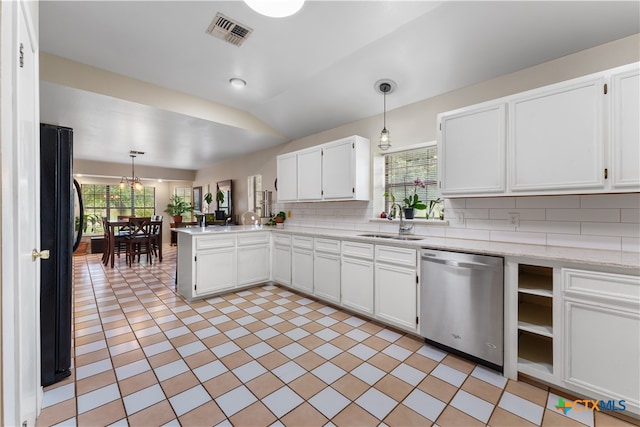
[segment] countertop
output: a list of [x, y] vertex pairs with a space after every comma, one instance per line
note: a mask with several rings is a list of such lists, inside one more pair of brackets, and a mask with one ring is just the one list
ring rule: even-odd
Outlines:
[[364, 237], [363, 234], [375, 234], [390, 235], [392, 234], [367, 231], [333, 229], [309, 227], [287, 226], [283, 228], [250, 225], [230, 226], [213, 226], [175, 229], [176, 232], [194, 235], [211, 235], [234, 232], [239, 233], [261, 231], [267, 231], [329, 238], [346, 239], [393, 246], [450, 250], [490, 255], [519, 257], [569, 263], [588, 264], [594, 266], [635, 269], [640, 270], [640, 253], [538, 245], [446, 238], [428, 236], [410, 235], [414, 237], [424, 237], [419, 240], [397, 240], [386, 238]]

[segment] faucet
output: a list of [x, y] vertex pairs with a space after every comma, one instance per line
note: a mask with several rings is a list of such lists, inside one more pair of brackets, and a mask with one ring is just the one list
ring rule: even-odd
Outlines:
[[[414, 224], [405, 224], [403, 217], [403, 209], [397, 202], [393, 202], [390, 208], [390, 214], [394, 213], [396, 208], [399, 210], [400, 214], [399, 235], [409, 234], [414, 227]], [[390, 220], [392, 219], [392, 215], [388, 215], [388, 219]]]

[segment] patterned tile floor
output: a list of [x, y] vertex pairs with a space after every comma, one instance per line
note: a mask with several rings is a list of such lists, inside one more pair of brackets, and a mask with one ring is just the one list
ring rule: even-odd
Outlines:
[[167, 248], [164, 262], [151, 265], [142, 262], [129, 268], [121, 258], [114, 269], [104, 267], [97, 255], [74, 256], [74, 341], [72, 377], [45, 389], [43, 409], [36, 425], [43, 425], [245, 426], [328, 426], [432, 426], [534, 426], [609, 426], [629, 424], [601, 413], [569, 411], [567, 417], [555, 409], [559, 396], [528, 384], [509, 380], [494, 372], [424, 344], [421, 340], [274, 285], [264, 285], [189, 304], [174, 291], [175, 248]]

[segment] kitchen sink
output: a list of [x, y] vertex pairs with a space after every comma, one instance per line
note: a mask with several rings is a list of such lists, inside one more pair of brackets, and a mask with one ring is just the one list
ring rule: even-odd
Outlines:
[[423, 240], [423, 238], [421, 237], [405, 235], [400, 235], [378, 234], [361, 234], [360, 237], [381, 238], [399, 240]]

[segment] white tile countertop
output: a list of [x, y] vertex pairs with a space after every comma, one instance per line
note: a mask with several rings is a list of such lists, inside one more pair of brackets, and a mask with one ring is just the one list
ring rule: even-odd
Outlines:
[[261, 231], [269, 231], [329, 238], [346, 239], [395, 246], [449, 250], [491, 255], [521, 257], [568, 263], [589, 264], [595, 266], [640, 269], [640, 253], [617, 251], [525, 244], [435, 237], [431, 236], [408, 235], [413, 238], [423, 238], [414, 240], [398, 240], [387, 238], [366, 237], [361, 235], [369, 234], [388, 235], [393, 234], [363, 231], [291, 226], [282, 228], [250, 225], [242, 226], [214, 226], [185, 228], [175, 229], [176, 232], [198, 235], [203, 234], [216, 234], [234, 232], [239, 233]]

